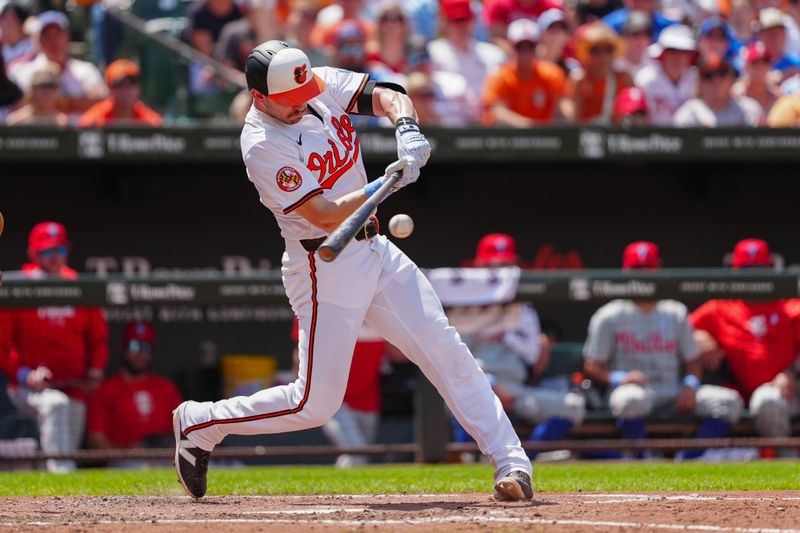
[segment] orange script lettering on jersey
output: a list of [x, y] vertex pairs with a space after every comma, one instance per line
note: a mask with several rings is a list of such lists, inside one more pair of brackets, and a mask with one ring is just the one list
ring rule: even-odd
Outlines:
[[359, 155], [359, 143], [355, 129], [349, 116], [345, 114], [338, 118], [332, 118], [331, 123], [335, 129], [345, 151], [344, 155], [337, 144], [332, 139], [327, 140], [331, 149], [321, 155], [316, 152], [309, 154], [307, 168], [313, 172], [318, 172], [317, 180], [323, 189], [331, 189], [338, 179], [354, 165]]

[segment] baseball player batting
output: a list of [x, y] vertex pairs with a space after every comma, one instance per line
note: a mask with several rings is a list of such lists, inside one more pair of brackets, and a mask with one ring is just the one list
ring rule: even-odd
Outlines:
[[[495, 467], [495, 498], [502, 500], [531, 500], [531, 464], [488, 381], [448, 320], [432, 287], [415, 264], [379, 232], [374, 219], [365, 224], [334, 262], [319, 261], [318, 249], [328, 235], [372, 196], [395, 171], [402, 174], [392, 187], [392, 193], [416, 181], [430, 154], [430, 145], [419, 129], [413, 104], [400, 86], [372, 81], [367, 74], [325, 67], [312, 69], [304, 52], [284, 42], [272, 40], [255, 47], [247, 57], [245, 73], [253, 103], [241, 134], [241, 146], [247, 173], [260, 195], [261, 202], [274, 214], [286, 245], [282, 260], [283, 285], [299, 324], [299, 373], [294, 383], [216, 402], [184, 402], [175, 410], [173, 420], [176, 443], [175, 466], [180, 481], [189, 495], [199, 499], [206, 493], [208, 460], [214, 448], [229, 434], [253, 435], [296, 431], [323, 425], [341, 407], [353, 351], [362, 322], [368, 325], [420, 367], [442, 396], [463, 427], [470, 433]], [[384, 176], [369, 182], [361, 157], [359, 140], [348, 113], [388, 117], [395, 124], [399, 159], [387, 167]]]

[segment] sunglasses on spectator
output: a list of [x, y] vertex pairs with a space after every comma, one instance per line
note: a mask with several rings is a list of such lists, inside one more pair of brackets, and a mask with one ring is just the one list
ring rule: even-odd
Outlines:
[[130, 87], [138, 84], [138, 79], [134, 77], [126, 77], [115, 81], [111, 86], [114, 88], [121, 88]]
[[400, 22], [404, 23], [406, 21], [405, 17], [401, 14], [388, 14], [386, 15], [385, 15], [380, 18], [380, 22]]
[[625, 35], [629, 37], [639, 37], [651, 39], [651, 33], [647, 31], [643, 30], [639, 31], [627, 33]]
[[536, 43], [531, 41], [522, 41], [514, 44], [514, 49], [518, 51], [530, 51], [536, 49]]
[[700, 77], [705, 81], [710, 81], [717, 77], [721, 78], [725, 78], [731, 74], [731, 69], [717, 69], [717, 70], [702, 72]]
[[351, 45], [347, 46], [343, 46], [339, 48], [339, 55], [347, 57], [358, 57], [363, 55], [365, 50], [364, 46], [358, 45]]
[[54, 255], [66, 256], [68, 252], [67, 246], [61, 245], [63, 246], [58, 246], [51, 248], [46, 249], [39, 252], [39, 255], [44, 258], [50, 257]]
[[151, 343], [143, 341], [136, 340], [132, 340], [128, 342], [127, 349], [131, 352], [140, 352], [151, 353], [153, 348]]
[[602, 46], [594, 46], [589, 49], [589, 53], [592, 55], [608, 54], [609, 55], [614, 53], [614, 47], [609, 45], [604, 45]]

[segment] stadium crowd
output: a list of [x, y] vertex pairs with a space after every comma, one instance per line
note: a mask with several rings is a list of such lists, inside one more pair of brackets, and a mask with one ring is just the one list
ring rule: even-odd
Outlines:
[[[800, 2], [793, 0], [409, 0], [197, 0], [188, 7], [182, 38], [198, 51], [240, 71], [249, 50], [264, 39], [284, 39], [305, 50], [314, 66], [328, 65], [371, 73], [374, 79], [402, 84], [413, 98], [423, 124], [455, 127], [480, 124], [523, 128], [552, 124], [647, 125], [689, 127], [756, 126], [787, 127], [800, 125]], [[0, 65], [0, 121], [10, 125], [40, 123], [62, 125], [101, 126], [112, 121], [157, 126], [162, 119], [139, 99], [142, 71], [120, 53], [118, 23], [103, 14], [114, 2], [98, 2], [90, 7], [92, 24], [84, 39], [93, 43], [91, 56], [105, 67], [105, 77], [94, 64], [69, 56], [70, 21], [64, 13], [29, 5], [25, 0], [1, 0], [0, 11], [2, 58]], [[196, 61], [189, 64], [188, 85], [193, 95], [214, 94], [226, 86], [208, 65]], [[245, 92], [234, 99], [230, 114], [239, 121], [250, 104]]]
[[[494, 304], [450, 308], [448, 316], [479, 363], [504, 409], [523, 427], [533, 428], [521, 437], [531, 440], [563, 440], [583, 422], [589, 410], [606, 410], [615, 421], [621, 438], [645, 439], [649, 417], [684, 415], [695, 417], [697, 438], [720, 438], [728, 435], [747, 409], [756, 435], [779, 438], [792, 435], [792, 418], [800, 413], [797, 379], [800, 367], [800, 299], [762, 300], [710, 300], [691, 312], [680, 301], [617, 300], [605, 304], [592, 315], [582, 353], [582, 374], [552, 371], [553, 351], [560, 341], [557, 327], [543, 325], [534, 307], [526, 301]], [[0, 377], [7, 386], [9, 402], [0, 402], [0, 439], [8, 438], [6, 422], [15, 415], [28, 417], [35, 425], [40, 448], [46, 455], [67, 455], [83, 446], [97, 450], [171, 446], [171, 413], [183, 396], [174, 382], [151, 371], [157, 336], [152, 322], [128, 322], [122, 330], [118, 373], [106, 376], [112, 346], [105, 316], [100, 308], [55, 306], [29, 309], [0, 309]], [[342, 409], [322, 429], [330, 441], [347, 447], [375, 442], [381, 410], [380, 375], [383, 360], [403, 365], [405, 357], [365, 328], [358, 342]], [[31, 230], [27, 250], [30, 262], [22, 266], [22, 273], [30, 278], [53, 277], [74, 281], [78, 274], [67, 265], [71, 244], [63, 224], [43, 221]], [[481, 269], [469, 281], [461, 278], [447, 292], [485, 291], [489, 279], [497, 280], [498, 268], [514, 269], [522, 264], [513, 238], [502, 233], [483, 236], [468, 266]], [[776, 263], [766, 241], [746, 238], [735, 245], [730, 266], [734, 269], [772, 269]], [[622, 270], [657, 270], [663, 265], [659, 249], [653, 242], [639, 241], [629, 244], [622, 253]], [[54, 473], [75, 470], [74, 461], [50, 458], [46, 467]], [[472, 438], [453, 420], [454, 440], [464, 442]], [[357, 459], [343, 454], [336, 462], [341, 467], [360, 463]], [[683, 460], [700, 457], [703, 451], [684, 451], [675, 456]], [[121, 460], [116, 466], [131, 466], [132, 462]], [[584, 374], [591, 388], [581, 387]], [[796, 455], [798, 450], [783, 450], [782, 454]], [[620, 458], [622, 454], [607, 454], [603, 458]], [[448, 298], [431, 279], [444, 301]]]

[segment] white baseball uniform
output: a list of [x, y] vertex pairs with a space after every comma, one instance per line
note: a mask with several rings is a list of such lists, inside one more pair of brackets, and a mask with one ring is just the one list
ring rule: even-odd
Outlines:
[[450, 326], [437, 296], [419, 269], [404, 253], [382, 235], [350, 243], [333, 263], [320, 262], [315, 252], [306, 251], [299, 240], [323, 237], [326, 233], [296, 213], [297, 208], [317, 194], [331, 201], [362, 188], [368, 180], [361, 158], [358, 136], [347, 113], [353, 111], [369, 76], [326, 67], [312, 69], [325, 81], [326, 90], [308, 102], [310, 111], [297, 124], [287, 125], [251, 107], [240, 139], [248, 175], [260, 194], [261, 202], [274, 213], [287, 247], [282, 259], [283, 283], [292, 308], [299, 320], [299, 375], [294, 383], [263, 390], [251, 396], [204, 403], [189, 402], [183, 410], [181, 424], [190, 443], [210, 452], [227, 434], [266, 434], [300, 430], [324, 424], [340, 407], [346, 386], [352, 354], [360, 327], [365, 322], [417, 364], [442, 395], [450, 409], [494, 465], [496, 480], [516, 469], [531, 474], [531, 464], [490, 385], [455, 329]]

